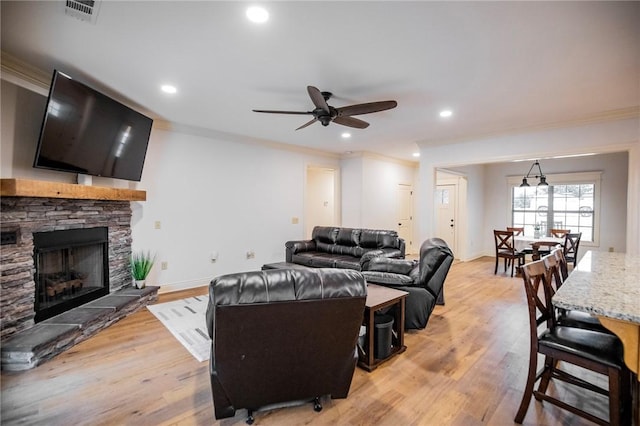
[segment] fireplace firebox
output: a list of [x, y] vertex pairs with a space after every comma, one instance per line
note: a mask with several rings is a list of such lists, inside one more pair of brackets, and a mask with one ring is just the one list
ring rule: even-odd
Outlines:
[[35, 282], [35, 323], [39, 322], [96, 299], [109, 294], [108, 233], [108, 227], [75, 229], [33, 233], [34, 248]]

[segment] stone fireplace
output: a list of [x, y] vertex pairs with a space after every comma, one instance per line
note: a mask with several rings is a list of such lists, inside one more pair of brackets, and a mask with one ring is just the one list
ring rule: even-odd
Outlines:
[[[44, 317], [37, 314], [35, 310], [43, 305], [64, 305], [71, 296], [80, 295], [90, 287], [95, 287], [94, 279], [102, 273], [108, 282], [99, 284], [101, 294], [108, 294], [131, 284], [129, 261], [131, 250], [131, 210], [130, 201], [145, 201], [146, 193], [142, 191], [12, 179], [2, 179], [2, 191], [0, 217], [2, 240], [0, 248], [0, 313], [0, 330], [2, 342], [14, 334], [32, 327]], [[42, 261], [49, 263], [36, 275], [36, 261], [42, 253], [35, 253], [34, 244], [45, 234], [54, 235], [59, 231], [68, 231], [72, 234], [95, 228], [102, 228], [104, 243], [95, 243], [106, 251], [104, 271], [96, 271], [77, 264], [70, 270], [63, 269], [70, 261], [89, 263], [94, 262], [95, 251], [86, 252], [55, 243], [44, 250]], [[44, 281], [45, 289], [38, 289], [35, 281]], [[57, 308], [48, 313], [54, 315], [58, 313]], [[53, 287], [46, 288], [47, 279]], [[67, 275], [56, 278], [55, 274]]]

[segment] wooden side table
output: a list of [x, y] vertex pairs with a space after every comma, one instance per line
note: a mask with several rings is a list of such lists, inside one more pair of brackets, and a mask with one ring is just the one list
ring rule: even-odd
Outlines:
[[[405, 303], [407, 292], [373, 284], [367, 284], [368, 292], [365, 307], [363, 323], [366, 329], [364, 343], [364, 347], [358, 346], [358, 351], [359, 357], [358, 366], [370, 372], [377, 368], [380, 364], [405, 351], [406, 347], [404, 343]], [[378, 359], [374, 357], [374, 335], [375, 331], [374, 318], [376, 312], [396, 304], [392, 334], [392, 347], [389, 356], [383, 359]]]

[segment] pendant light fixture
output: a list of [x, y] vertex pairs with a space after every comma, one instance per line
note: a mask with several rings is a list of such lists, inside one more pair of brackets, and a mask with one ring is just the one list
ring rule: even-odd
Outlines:
[[[529, 171], [523, 179], [520, 187], [529, 187], [528, 178], [534, 177], [539, 180], [538, 186], [548, 186], [548, 183], [546, 181], [546, 177], [543, 173], [541, 169], [540, 164], [538, 160], [536, 160], [529, 170]], [[532, 170], [537, 167], [539, 174], [537, 175], [531, 176]]]

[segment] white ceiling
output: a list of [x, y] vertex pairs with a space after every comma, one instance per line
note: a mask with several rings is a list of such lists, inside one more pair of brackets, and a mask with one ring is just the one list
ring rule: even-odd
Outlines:
[[[158, 118], [226, 137], [292, 144], [336, 153], [368, 151], [411, 161], [418, 142], [443, 142], [487, 134], [582, 119], [640, 105], [640, 2], [422, 2], [382, 1], [262, 2], [271, 15], [267, 24], [257, 25], [245, 19], [246, 2], [196, 1], [101, 1], [95, 24], [82, 21], [64, 14], [64, 1], [1, 1], [1, 51], [48, 73], [57, 68]], [[399, 107], [389, 111], [359, 116], [371, 124], [366, 130], [351, 129], [352, 137], [347, 142], [339, 136], [349, 128], [334, 123], [325, 128], [319, 123], [295, 132], [311, 116], [256, 114], [251, 109], [308, 110], [314, 109], [306, 91], [307, 84], [335, 94], [328, 104], [338, 107], [350, 104], [395, 99]], [[166, 82], [177, 86], [178, 93], [170, 97], [158, 89]], [[438, 112], [447, 107], [455, 114], [449, 119], [440, 118]]]

